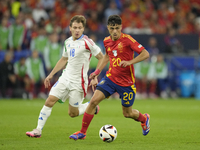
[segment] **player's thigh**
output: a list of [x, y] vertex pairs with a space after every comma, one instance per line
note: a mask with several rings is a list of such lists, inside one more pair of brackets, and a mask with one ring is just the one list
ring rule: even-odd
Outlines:
[[116, 84], [111, 81], [108, 77], [106, 77], [102, 78], [102, 79], [98, 84], [96, 88], [96, 90], [98, 90], [102, 92], [105, 96], [105, 98], [107, 98], [111, 95], [116, 92], [116, 85], [115, 87]]
[[71, 90], [69, 93], [69, 104], [68, 113], [71, 117], [75, 117], [78, 116], [79, 112], [79, 108], [78, 110], [79, 107], [82, 103], [84, 99], [84, 92], [82, 91], [75, 90]]
[[59, 81], [57, 81], [52, 87], [50, 91], [49, 95], [51, 95], [58, 98], [59, 101], [59, 99], [62, 100], [64, 103], [68, 97], [69, 91], [66, 85], [63, 83]]
[[78, 109], [79, 105], [81, 105], [84, 99], [84, 92], [82, 91], [76, 90], [72, 90], [70, 91], [69, 92], [69, 104], [73, 107], [77, 107]]
[[68, 112], [69, 116], [74, 117], [78, 116], [79, 115], [79, 111], [78, 107], [71, 106], [69, 103]]
[[60, 99], [52, 95], [49, 95], [45, 102], [45, 106], [49, 107], [53, 107], [55, 103]]
[[99, 104], [102, 100], [106, 98], [104, 93], [103, 92], [99, 90], [95, 90], [95, 91], [90, 101], [90, 105], [91, 104], [95, 106]]
[[132, 86], [127, 87], [123, 87], [119, 86], [117, 88], [117, 92], [119, 93], [121, 100], [121, 102], [122, 106], [127, 107], [129, 107], [133, 105], [135, 98], [135, 88], [131, 87]]

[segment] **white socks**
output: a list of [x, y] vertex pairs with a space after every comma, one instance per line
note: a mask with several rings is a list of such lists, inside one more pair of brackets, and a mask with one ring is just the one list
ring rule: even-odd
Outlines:
[[78, 109], [79, 111], [79, 115], [85, 114], [84, 113], [85, 111], [89, 103], [90, 102], [86, 102], [86, 103], [79, 105]]
[[52, 107], [48, 107], [44, 105], [40, 112], [38, 120], [37, 129], [41, 131], [42, 131], [43, 128], [47, 120], [51, 113], [52, 109]]
[[[37, 128], [35, 129], [37, 129], [41, 131], [42, 131], [43, 128], [49, 116], [51, 115], [52, 107], [48, 107], [44, 105], [40, 112], [38, 120]], [[84, 113], [89, 103], [88, 102], [83, 104], [82, 104], [78, 107], [79, 111], [79, 115], [85, 114]]]

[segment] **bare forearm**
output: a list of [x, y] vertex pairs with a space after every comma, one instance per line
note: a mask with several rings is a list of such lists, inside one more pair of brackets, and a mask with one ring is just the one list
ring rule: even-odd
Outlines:
[[149, 54], [147, 50], [145, 49], [143, 50], [142, 51], [136, 58], [135, 58], [131, 60], [131, 64], [135, 64], [144, 60], [148, 58], [149, 58]]
[[63, 68], [66, 64], [68, 59], [63, 57], [57, 62], [57, 63], [49, 75], [50, 76], [52, 76]]
[[101, 72], [103, 70], [106, 65], [107, 65], [109, 61], [109, 56], [108, 58], [106, 54], [105, 56], [102, 56], [104, 57], [100, 60], [99, 61], [97, 65], [96, 69], [99, 69]]

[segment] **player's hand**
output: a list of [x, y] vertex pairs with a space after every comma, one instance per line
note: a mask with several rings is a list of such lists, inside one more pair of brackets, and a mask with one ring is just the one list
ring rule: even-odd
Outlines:
[[46, 77], [44, 81], [45, 88], [49, 88], [47, 87], [51, 86], [50, 81], [52, 79], [52, 75], [51, 77], [50, 75]]
[[94, 72], [90, 74], [89, 79], [93, 79], [97, 76]]
[[121, 61], [119, 64], [119, 66], [124, 67], [124, 68], [131, 65], [132, 64], [128, 61]]
[[99, 75], [101, 71], [98, 69], [95, 70], [95, 71], [90, 74], [89, 79], [93, 79], [98, 75]]
[[95, 78], [91, 80], [89, 86], [92, 86], [93, 93], [95, 89], [97, 84], [98, 84], [98, 82], [97, 75]]

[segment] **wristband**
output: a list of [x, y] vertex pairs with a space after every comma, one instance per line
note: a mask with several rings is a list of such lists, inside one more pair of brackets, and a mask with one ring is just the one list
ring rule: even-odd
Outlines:
[[98, 69], [96, 69], [92, 74], [96, 73], [94, 74], [96, 75], [100, 74], [101, 71]]

